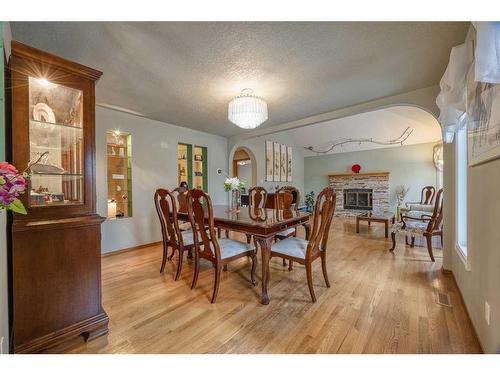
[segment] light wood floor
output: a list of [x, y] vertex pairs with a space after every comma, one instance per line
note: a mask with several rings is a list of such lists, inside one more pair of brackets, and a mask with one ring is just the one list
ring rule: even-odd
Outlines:
[[[318, 302], [311, 303], [306, 281], [305, 269], [297, 264], [292, 272], [283, 267], [280, 259], [272, 259], [269, 293], [272, 300], [267, 307], [260, 304], [260, 286], [252, 287], [249, 280], [249, 263], [246, 259], [233, 264], [223, 273], [217, 304], [210, 304], [213, 282], [213, 269], [204, 262], [196, 290], [190, 290], [192, 271], [191, 263], [186, 261], [181, 280], [173, 282], [174, 263], [168, 264], [164, 275], [159, 274], [162, 249], [159, 245], [105, 257], [102, 261], [104, 307], [110, 318], [110, 334], [86, 344], [79, 338], [55, 348], [50, 352], [89, 353], [477, 353], [481, 350], [452, 276], [441, 271], [441, 250], [436, 251], [436, 263], [430, 262], [426, 248], [407, 248], [402, 237], [394, 254], [389, 252], [390, 240], [383, 239], [383, 225], [361, 226], [361, 233], [356, 235], [354, 221], [334, 219], [328, 249], [328, 272], [332, 288], [325, 288], [319, 260], [315, 264], [313, 279]], [[451, 306], [439, 305], [448, 296]]]

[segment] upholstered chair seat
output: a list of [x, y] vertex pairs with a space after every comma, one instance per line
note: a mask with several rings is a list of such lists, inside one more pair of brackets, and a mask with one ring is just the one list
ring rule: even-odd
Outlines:
[[279, 236], [287, 237], [292, 234], [295, 234], [296, 230], [296, 228], [292, 227], [293, 228], [288, 228], [282, 231], [277, 234]]
[[276, 253], [298, 258], [305, 259], [306, 250], [309, 242], [306, 240], [296, 237], [290, 237], [273, 244], [270, 250]]
[[193, 233], [191, 230], [181, 231], [184, 246], [189, 246], [194, 244]]
[[255, 251], [255, 244], [247, 244], [247, 243], [227, 238], [223, 238], [218, 240], [220, 248], [221, 255], [221, 259], [226, 259], [250, 251]]
[[182, 232], [183, 231], [191, 230], [191, 224], [188, 222], [179, 222], [179, 228]]

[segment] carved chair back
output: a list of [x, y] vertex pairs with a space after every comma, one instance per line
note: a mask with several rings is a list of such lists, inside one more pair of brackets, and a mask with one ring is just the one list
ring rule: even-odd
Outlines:
[[258, 186], [249, 189], [249, 206], [251, 207], [264, 208], [265, 204], [267, 200], [267, 191], [265, 188]]
[[318, 194], [313, 215], [313, 221], [311, 233], [310, 233], [308, 246], [306, 252], [306, 259], [313, 257], [315, 255], [321, 251], [326, 251], [329, 231], [333, 216], [336, 204], [336, 195], [332, 187], [326, 187]]
[[183, 246], [183, 240], [177, 218], [177, 209], [176, 200], [173, 193], [166, 189], [159, 188], [155, 191], [154, 198], [155, 207], [160, 221], [163, 241], [168, 244], [174, 246]]
[[180, 187], [173, 189], [173, 192], [177, 197], [178, 208], [178, 212], [187, 213], [187, 193], [188, 191], [184, 188], [178, 188]]
[[420, 204], [433, 204], [436, 192], [434, 186], [426, 186], [422, 188]]
[[293, 203], [293, 194], [289, 191], [285, 190], [283, 191], [279, 191], [274, 194], [274, 208], [277, 210], [290, 210]]
[[436, 195], [433, 212], [427, 227], [426, 232], [431, 233], [441, 230], [443, 217], [443, 189], [439, 189]]
[[293, 197], [292, 204], [294, 204], [294, 209], [297, 210], [298, 210], [300, 202], [300, 192], [296, 187], [290, 186], [283, 186], [285, 187], [281, 187], [278, 191], [278, 193], [280, 192], [287, 191], [291, 193]]
[[[201, 189], [190, 189], [187, 194], [187, 203], [189, 219], [193, 230], [193, 234], [194, 244], [197, 252], [200, 256], [213, 262], [221, 259], [221, 253], [215, 229], [214, 222], [213, 208], [210, 196]], [[205, 217], [208, 221], [208, 229], [206, 224]]]

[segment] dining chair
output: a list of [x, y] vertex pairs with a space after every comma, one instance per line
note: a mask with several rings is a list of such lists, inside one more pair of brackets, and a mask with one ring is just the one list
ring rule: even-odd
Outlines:
[[[200, 266], [200, 258], [208, 260], [214, 265], [215, 273], [214, 288], [211, 303], [215, 303], [218, 293], [220, 282], [220, 277], [222, 269], [229, 263], [243, 257], [249, 257], [252, 259], [251, 276], [251, 284], [256, 285], [255, 271], [257, 263], [256, 250], [255, 244], [251, 244], [227, 238], [218, 239], [216, 235], [212, 202], [208, 194], [199, 189], [190, 189], [187, 196], [189, 218], [194, 232], [195, 260], [195, 267], [191, 289], [195, 288], [197, 283]], [[207, 229], [204, 228], [208, 221]]]
[[[249, 203], [249, 207], [253, 209], [261, 209], [265, 214], [265, 207], [267, 200], [268, 194], [267, 190], [263, 187], [259, 186], [254, 186], [249, 189], [248, 192]], [[251, 242], [252, 236], [246, 233], [247, 244]], [[258, 216], [262, 216], [260, 212]]]
[[[176, 196], [177, 200], [178, 208], [177, 212], [186, 213], [187, 213], [187, 189], [185, 188], [177, 187], [171, 192]], [[179, 219], [179, 227], [181, 231], [186, 230], [191, 230], [191, 226], [189, 222], [181, 221]]]
[[[286, 210], [290, 209], [294, 206], [293, 210], [298, 211], [299, 201], [300, 203], [300, 193], [298, 189], [292, 186], [284, 186], [277, 191], [276, 198], [276, 207], [282, 210]], [[297, 233], [297, 227], [290, 227], [276, 234], [275, 239], [280, 241], [289, 237], [296, 237]], [[289, 260], [289, 271], [293, 270], [293, 262]], [[287, 260], [283, 259], [283, 266], [286, 266], [286, 261]]]
[[432, 238], [435, 236], [440, 236], [442, 246], [443, 236], [443, 231], [442, 227], [443, 219], [443, 189], [439, 189], [436, 195], [434, 203], [434, 208], [431, 215], [424, 213], [419, 213], [419, 215], [412, 215], [411, 211], [407, 214], [401, 216], [401, 222], [394, 224], [391, 231], [392, 245], [390, 252], [394, 251], [396, 244], [396, 233], [403, 232], [412, 236], [412, 241], [410, 246], [413, 247], [414, 243], [414, 236], [419, 235], [425, 237], [428, 251], [430, 257], [433, 263], [435, 260], [432, 245]]
[[321, 258], [322, 270], [326, 285], [329, 289], [330, 285], [328, 278], [326, 263], [326, 255], [329, 231], [334, 213], [336, 202], [336, 196], [333, 187], [326, 187], [321, 191], [317, 197], [314, 211], [312, 228], [308, 241], [297, 237], [289, 237], [273, 244], [272, 243], [270, 257], [281, 257], [300, 264], [305, 265], [308, 285], [312, 301], [316, 303], [316, 297], [314, 291], [312, 280], [312, 264], [316, 259]]
[[[154, 202], [161, 226], [163, 250], [163, 255], [160, 273], [163, 273], [167, 259], [171, 260], [177, 249], [179, 258], [175, 278], [177, 281], [181, 275], [184, 251], [188, 250], [188, 258], [194, 247], [193, 232], [189, 230], [181, 231], [177, 217], [177, 206], [175, 197], [173, 193], [166, 189], [159, 188], [155, 191], [154, 198]], [[172, 253], [168, 257], [168, 247], [172, 247]]]

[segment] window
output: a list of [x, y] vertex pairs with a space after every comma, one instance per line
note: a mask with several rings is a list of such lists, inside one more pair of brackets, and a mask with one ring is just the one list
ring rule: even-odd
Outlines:
[[456, 244], [458, 249], [464, 257], [467, 257], [467, 170], [468, 166], [467, 155], [467, 128], [465, 127], [457, 132], [456, 143]]
[[131, 149], [131, 135], [122, 132], [118, 130], [107, 132], [106, 136], [107, 142], [107, 170], [108, 192], [108, 218], [124, 218], [132, 216], [132, 198]]

